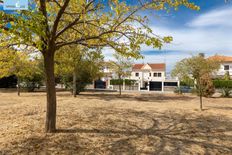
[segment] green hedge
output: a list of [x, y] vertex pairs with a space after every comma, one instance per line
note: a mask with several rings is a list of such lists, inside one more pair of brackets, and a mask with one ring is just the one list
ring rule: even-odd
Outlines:
[[[119, 85], [119, 84], [123, 85], [123, 80], [121, 79], [122, 80], [118, 79], [111, 79], [110, 81], [110, 85]], [[136, 80], [125, 79], [125, 85], [133, 85], [136, 81]]]
[[232, 80], [213, 80], [213, 85], [214, 83], [215, 88], [231, 88], [232, 90]]
[[190, 81], [180, 81], [180, 86], [186, 86], [193, 87], [194, 85], [194, 80]]
[[180, 82], [180, 86], [186, 86], [193, 87], [194, 85], [194, 79], [188, 78], [183, 78]]

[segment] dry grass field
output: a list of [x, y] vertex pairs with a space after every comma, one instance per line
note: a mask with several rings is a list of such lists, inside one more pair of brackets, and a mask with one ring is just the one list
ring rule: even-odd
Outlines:
[[120, 97], [115, 93], [84, 93], [76, 98], [74, 98], [67, 92], [58, 92], [57, 126], [58, 130], [56, 134], [44, 134], [44, 125], [46, 108], [45, 103], [45, 93], [22, 93], [21, 97], [18, 97], [15, 92], [0, 92], [0, 154], [6, 155], [17, 154], [48, 154], [62, 154], [66, 155], [77, 154], [105, 154], [114, 155], [155, 154], [171, 155], [184, 154], [216, 154], [221, 155], [228, 154], [232, 154], [232, 99], [214, 98], [210, 98], [204, 99], [204, 111], [199, 111], [199, 101], [197, 97], [189, 95], [161, 94], [125, 94]]

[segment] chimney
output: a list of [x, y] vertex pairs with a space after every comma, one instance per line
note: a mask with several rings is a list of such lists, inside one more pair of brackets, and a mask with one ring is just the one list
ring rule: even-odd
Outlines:
[[205, 54], [203, 53], [199, 53], [199, 56], [204, 58], [205, 56]]

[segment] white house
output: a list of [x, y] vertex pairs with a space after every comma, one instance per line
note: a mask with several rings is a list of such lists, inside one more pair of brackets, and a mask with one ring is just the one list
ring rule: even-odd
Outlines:
[[104, 62], [104, 64], [101, 70], [102, 74], [103, 72], [103, 77], [102, 75], [101, 80], [105, 82], [105, 88], [109, 88], [111, 78], [112, 79], [114, 75], [114, 74], [112, 70], [111, 70], [109, 66], [109, 62]]
[[132, 68], [131, 79], [136, 80], [139, 85], [139, 89], [141, 90], [158, 91], [162, 91], [171, 89], [178, 86], [179, 85], [179, 81], [176, 79], [167, 79], [166, 76], [166, 64], [164, 63], [148, 63], [146, 64], [135, 64]]
[[229, 73], [229, 74], [232, 78], [232, 57], [226, 56], [215, 55], [216, 56], [214, 56], [208, 58], [212, 60], [219, 61], [220, 63], [220, 69], [216, 72], [216, 76], [219, 77], [223, 77], [228, 71]]

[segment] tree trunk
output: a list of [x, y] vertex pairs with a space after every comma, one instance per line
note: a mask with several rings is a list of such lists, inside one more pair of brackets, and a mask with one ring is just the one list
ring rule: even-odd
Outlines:
[[56, 96], [55, 83], [54, 66], [54, 58], [55, 52], [51, 51], [46, 51], [44, 55], [44, 62], [46, 79], [46, 83], [47, 99], [47, 107], [46, 118], [45, 131], [51, 133], [51, 132], [55, 132], [56, 128]]
[[121, 76], [119, 76], [119, 94], [121, 97]]
[[202, 111], [203, 110], [203, 106], [201, 105], [203, 104], [202, 101], [203, 103], [202, 98], [202, 94], [200, 94], [200, 110]]
[[77, 78], [75, 70], [73, 73], [73, 96], [76, 97], [77, 93], [77, 85], [76, 80]]
[[203, 105], [202, 101], [202, 97], [203, 93], [201, 83], [200, 79], [198, 83], [199, 87], [198, 85], [199, 89], [199, 93], [200, 99], [200, 109], [202, 112], [202, 103]]
[[21, 78], [17, 77], [17, 93], [19, 97], [20, 95], [20, 79]]

